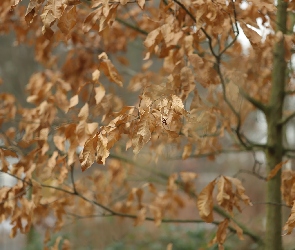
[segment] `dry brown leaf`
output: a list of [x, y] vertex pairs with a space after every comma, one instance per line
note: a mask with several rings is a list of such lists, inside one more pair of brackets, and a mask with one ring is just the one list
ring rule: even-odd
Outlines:
[[75, 96], [71, 97], [70, 102], [70, 106], [69, 104], [68, 110], [73, 107], [77, 105], [79, 101], [79, 99], [78, 95], [73, 95]]
[[81, 120], [87, 120], [87, 119], [89, 115], [89, 107], [88, 103], [85, 103], [83, 107], [81, 109], [78, 115], [78, 116], [80, 119]]
[[108, 147], [108, 140], [106, 136], [104, 134], [100, 133], [98, 134], [98, 138], [96, 150], [97, 157], [96, 155], [96, 160], [98, 164], [105, 164], [105, 161], [107, 157], [108, 157], [110, 153]]
[[249, 204], [247, 205], [253, 206], [253, 205], [250, 199], [245, 193], [245, 189], [242, 184], [240, 180], [236, 178], [234, 178], [227, 176], [226, 178], [228, 179], [235, 185], [236, 189], [236, 193], [238, 194], [239, 198], [240, 199], [244, 201], [244, 203]]
[[197, 206], [199, 211], [200, 218], [201, 217], [204, 221], [209, 223], [213, 221], [213, 192], [216, 182], [216, 180], [214, 180], [211, 182], [202, 190], [198, 196], [197, 202]]
[[172, 100], [171, 109], [173, 109], [176, 113], [181, 114], [183, 114], [185, 112], [184, 107], [184, 105], [181, 99], [182, 98], [177, 97], [179, 96], [173, 95], [172, 96]]
[[102, 57], [102, 53], [98, 58], [101, 60], [99, 64], [99, 69], [103, 71], [105, 75], [109, 78], [109, 80], [115, 83], [121, 87], [123, 86], [122, 79], [122, 78], [119, 74], [114, 66], [111, 62], [106, 56], [105, 58], [105, 54], [104, 52], [104, 57]]
[[146, 217], [146, 208], [144, 207], [142, 208], [138, 211], [137, 216], [134, 222], [134, 226], [136, 226], [140, 225], [145, 221]]
[[250, 28], [245, 24], [242, 22], [241, 21], [240, 25], [244, 32], [244, 33], [249, 40], [252, 45], [256, 45], [260, 43], [262, 38], [257, 32]]
[[229, 222], [229, 219], [225, 218], [227, 219], [225, 219], [220, 223], [219, 223], [217, 232], [216, 237], [217, 241], [219, 245], [219, 249], [222, 249], [223, 244], [225, 241], [227, 234], [227, 230]]
[[105, 95], [106, 92], [104, 86], [102, 85], [98, 86], [100, 87], [96, 87], [94, 88], [95, 92], [95, 96], [96, 104], [99, 104], [102, 100]]
[[243, 234], [243, 230], [234, 222], [231, 220], [231, 223], [233, 227], [236, 231], [236, 233], [238, 237], [240, 240], [244, 240]]
[[37, 11], [38, 6], [39, 8], [40, 2], [41, 1], [35, 0], [31, 0], [29, 3], [29, 4], [26, 11], [25, 18], [25, 20], [29, 26], [33, 20], [33, 19], [37, 14], [36, 15]]
[[145, 4], [145, 0], [137, 0], [138, 6], [142, 9], [143, 9]]
[[132, 140], [132, 144], [134, 148], [133, 151], [136, 154], [140, 153], [139, 152], [146, 143], [151, 139], [151, 135], [149, 121], [149, 116], [151, 116], [147, 113], [143, 115], [142, 115], [140, 120], [137, 125], [137, 129], [136, 133], [133, 137]]
[[71, 30], [73, 29], [77, 22], [77, 14], [76, 7], [74, 6], [69, 9], [71, 10], [65, 11], [64, 11], [60, 19], [59, 20], [58, 25], [57, 25], [62, 32], [66, 35], [68, 35]]
[[282, 166], [288, 162], [290, 160], [286, 160], [278, 164], [272, 169], [268, 175], [267, 180], [268, 181], [274, 177], [282, 167]]
[[87, 140], [81, 153], [80, 156], [81, 167], [82, 171], [84, 171], [90, 167], [96, 160], [97, 159], [96, 155], [96, 151], [98, 143], [98, 136], [97, 134]]
[[191, 154], [192, 150], [192, 145], [193, 144], [189, 143], [185, 145], [183, 150], [182, 159], [184, 160], [188, 158]]
[[217, 182], [218, 186], [218, 190], [217, 199], [218, 204], [226, 210], [230, 212], [232, 212], [233, 208], [233, 202], [234, 194], [232, 188], [232, 183], [226, 177], [222, 176], [221, 175]]
[[166, 250], [172, 250], [173, 248], [173, 244], [171, 243], [169, 243], [166, 248]]
[[100, 71], [96, 69], [92, 74], [92, 79], [94, 82], [98, 82], [100, 75]]
[[291, 170], [286, 170], [282, 171], [282, 178], [281, 189], [282, 195], [284, 200], [288, 206], [292, 206], [293, 202], [295, 199], [295, 172]]
[[282, 235], [287, 235], [291, 234], [295, 226], [295, 203], [293, 200], [293, 204], [290, 215], [288, 219], [283, 228], [284, 231], [286, 231], [286, 233]]

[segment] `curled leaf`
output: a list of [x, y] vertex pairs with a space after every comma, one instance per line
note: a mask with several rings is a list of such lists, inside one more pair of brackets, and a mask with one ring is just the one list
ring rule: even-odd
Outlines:
[[214, 180], [208, 184], [200, 193], [198, 197], [197, 204], [197, 205], [199, 212], [200, 217], [204, 220], [204, 221], [209, 223], [213, 221], [213, 192], [216, 182], [216, 180]]

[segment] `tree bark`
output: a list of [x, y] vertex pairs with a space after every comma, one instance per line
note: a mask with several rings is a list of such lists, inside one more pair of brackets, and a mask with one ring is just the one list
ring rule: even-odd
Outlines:
[[[283, 109], [285, 93], [284, 92], [285, 88], [286, 64], [285, 58], [284, 37], [278, 33], [285, 34], [286, 32], [287, 8], [287, 3], [283, 0], [278, 0], [276, 23], [276, 32], [278, 40], [275, 45], [274, 52], [272, 78], [272, 85], [267, 114], [266, 112], [266, 117], [268, 125], [268, 142], [267, 140], [268, 147], [266, 151], [267, 167], [268, 173], [278, 164], [283, 161], [283, 139], [284, 131], [283, 126], [280, 122], [283, 116]], [[279, 171], [276, 176], [267, 182], [267, 195], [266, 200], [268, 205], [266, 207], [266, 225], [265, 246], [265, 250], [283, 250], [282, 241], [282, 213], [280, 205], [272, 205], [281, 203], [281, 193], [280, 189], [281, 185], [281, 171]]]

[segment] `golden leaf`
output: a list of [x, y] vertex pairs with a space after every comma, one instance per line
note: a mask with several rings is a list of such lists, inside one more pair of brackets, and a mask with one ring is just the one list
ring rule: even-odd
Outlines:
[[200, 217], [204, 220], [204, 221], [209, 223], [213, 221], [213, 192], [216, 182], [216, 180], [214, 180], [208, 184], [200, 193], [198, 197], [197, 204], [197, 205], [199, 212]]

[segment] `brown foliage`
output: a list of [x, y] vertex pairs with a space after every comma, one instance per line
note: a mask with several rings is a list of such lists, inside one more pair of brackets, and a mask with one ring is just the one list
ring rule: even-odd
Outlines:
[[[256, 19], [261, 18], [263, 26], [274, 27], [271, 17], [277, 8], [269, 1], [254, 0], [243, 9], [240, 1], [187, 1], [162, 1], [158, 6], [154, 1], [66, 0], [30, 0], [28, 6], [24, 6], [20, 0], [5, 0], [0, 2], [0, 33], [15, 32], [17, 42], [35, 47], [35, 59], [44, 66], [44, 71], [33, 74], [27, 85], [27, 105], [20, 105], [12, 94], [0, 93], [0, 107], [1, 144], [0, 149], [1, 171], [15, 177], [18, 183], [12, 187], [1, 187], [0, 192], [1, 221], [9, 218], [12, 225], [11, 238], [19, 232], [27, 233], [32, 225], [44, 223], [44, 218], [54, 215], [56, 224], [51, 228], [45, 225], [48, 230], [60, 230], [64, 223], [66, 214], [77, 214], [81, 217], [95, 215], [133, 218], [135, 226], [152, 219], [158, 227], [161, 223], [174, 221], [166, 218], [174, 217], [185, 205], [185, 194], [196, 201], [201, 220], [218, 225], [216, 236], [213, 240], [222, 249], [229, 229], [243, 239], [243, 230], [234, 219], [234, 207], [242, 213], [241, 201], [248, 205], [252, 205], [240, 179], [221, 175], [209, 183], [198, 193], [194, 187], [198, 174], [184, 171], [168, 175], [155, 171], [154, 175], [165, 180], [164, 188], [148, 180], [138, 186], [128, 179], [136, 162], [122, 156], [122, 148], [132, 148], [134, 154], [140, 154], [145, 147], [149, 149], [155, 161], [164, 156], [170, 144], [178, 149], [178, 157], [183, 159], [206, 156], [213, 160], [215, 155], [224, 151], [227, 144], [229, 151], [255, 151], [258, 147], [249, 141], [241, 131], [243, 125], [251, 113], [267, 104], [269, 97], [273, 46], [276, 40], [284, 38], [283, 34], [269, 34], [264, 38], [253, 29], [258, 27]], [[293, 171], [283, 172], [282, 193], [286, 204], [293, 207], [289, 218], [284, 228], [289, 235], [295, 226], [294, 221], [295, 179]], [[142, 71], [134, 73], [129, 81], [122, 70], [129, 65], [125, 54], [131, 40], [140, 40], [144, 46], [144, 56], [135, 60], [142, 65]], [[132, 105], [126, 105], [120, 93], [127, 84], [130, 91], [139, 92], [138, 101]], [[251, 45], [246, 56], [238, 40], [238, 21]], [[286, 38], [285, 45], [289, 52], [294, 44], [293, 34]], [[268, 181], [273, 178], [285, 162], [281, 162], [268, 176]], [[74, 178], [80, 169], [88, 174], [87, 178]], [[108, 166], [106, 171], [97, 168], [91, 169], [94, 163]], [[61, 57], [55, 50], [65, 47], [65, 56]], [[224, 217], [221, 221], [214, 221], [215, 212]], [[17, 158], [17, 163], [10, 165], [8, 157]], [[294, 90], [291, 79], [287, 86], [290, 91]], [[53, 249], [57, 249], [61, 239], [57, 238]], [[70, 249], [70, 242], [64, 242], [64, 249]], [[114, 202], [121, 192], [125, 194], [121, 199]], [[257, 240], [247, 229], [246, 234]], [[292, 54], [286, 54], [286, 60], [290, 60]], [[126, 15], [125, 5], [131, 6]], [[160, 66], [155, 57], [163, 62]], [[294, 9], [293, 1], [289, 8]], [[156, 69], [151, 71], [152, 63]], [[213, 192], [217, 185], [217, 194]]]

